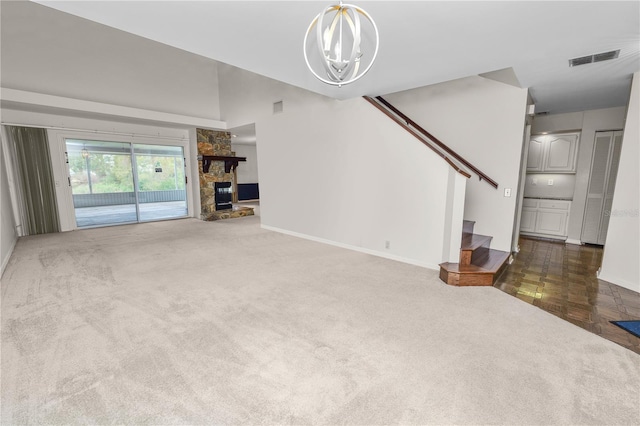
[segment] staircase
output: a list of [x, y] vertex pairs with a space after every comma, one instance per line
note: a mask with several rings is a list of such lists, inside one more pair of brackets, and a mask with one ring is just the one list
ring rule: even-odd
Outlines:
[[473, 233], [473, 230], [475, 222], [465, 220], [463, 223], [463, 233], [461, 245], [460, 259], [460, 263], [453, 263], [447, 262], [440, 264], [440, 279], [449, 285], [462, 286], [492, 286], [508, 264], [510, 253], [489, 248], [492, 238], [491, 236], [485, 236]]
[[[475, 222], [469, 221], [463, 221], [463, 229], [460, 256], [460, 263], [445, 262], [440, 264], [440, 278], [448, 284], [458, 286], [492, 286], [508, 264], [511, 253], [490, 249], [492, 237], [474, 234], [473, 230]], [[434, 152], [450, 165], [460, 175], [470, 179], [472, 173], [476, 174], [480, 180], [497, 189], [498, 183], [422, 127], [382, 97], [378, 96], [374, 97], [364, 96], [365, 100], [375, 107]], [[448, 236], [447, 245], [459, 237], [459, 226], [450, 226], [444, 233]], [[455, 206], [460, 218], [464, 209], [464, 201]], [[465, 188], [461, 190], [457, 188], [458, 194], [464, 194]], [[455, 189], [448, 193], [455, 199], [454, 195]], [[459, 219], [452, 221], [458, 224]]]

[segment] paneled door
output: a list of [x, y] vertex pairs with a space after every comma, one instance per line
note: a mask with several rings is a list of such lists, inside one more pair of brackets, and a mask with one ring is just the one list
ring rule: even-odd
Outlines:
[[543, 163], [546, 143], [545, 143], [544, 137], [535, 137], [530, 140], [528, 149], [527, 166], [527, 172], [541, 172], [543, 169]]

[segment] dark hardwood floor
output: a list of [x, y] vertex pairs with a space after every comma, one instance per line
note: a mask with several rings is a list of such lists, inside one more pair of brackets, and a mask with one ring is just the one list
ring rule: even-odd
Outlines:
[[627, 289], [598, 279], [596, 274], [602, 262], [603, 249], [599, 247], [575, 245], [559, 242], [521, 237], [520, 242], [520, 251], [493, 286], [503, 291], [572, 323], [640, 354], [640, 339], [610, 323], [611, 320], [640, 320], [640, 294]]

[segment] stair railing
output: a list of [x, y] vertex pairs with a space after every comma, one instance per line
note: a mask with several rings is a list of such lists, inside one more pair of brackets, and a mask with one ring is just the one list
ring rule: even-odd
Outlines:
[[380, 96], [373, 98], [368, 96], [364, 96], [365, 99], [419, 140], [434, 151], [446, 161], [458, 172], [470, 178], [470, 174], [452, 161], [451, 157], [461, 164], [475, 173], [478, 177], [497, 189], [499, 184], [476, 167], [408, 117], [394, 106]]

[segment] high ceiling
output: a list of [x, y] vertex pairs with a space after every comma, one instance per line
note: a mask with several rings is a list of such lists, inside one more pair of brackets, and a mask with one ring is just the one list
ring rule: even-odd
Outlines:
[[[375, 1], [354, 1], [373, 17], [380, 30], [380, 51], [376, 62], [369, 73], [356, 83], [339, 88], [326, 85], [316, 80], [306, 68], [302, 52], [302, 39], [312, 18], [328, 5], [337, 2], [297, 1], [36, 1], [47, 6], [312, 91], [340, 99], [366, 95], [385, 94], [512, 67], [521, 86], [530, 88], [538, 112], [555, 113], [627, 105], [632, 74], [640, 69], [640, 2], [584, 1], [487, 2]], [[621, 48], [619, 59], [570, 68], [568, 59]]]

